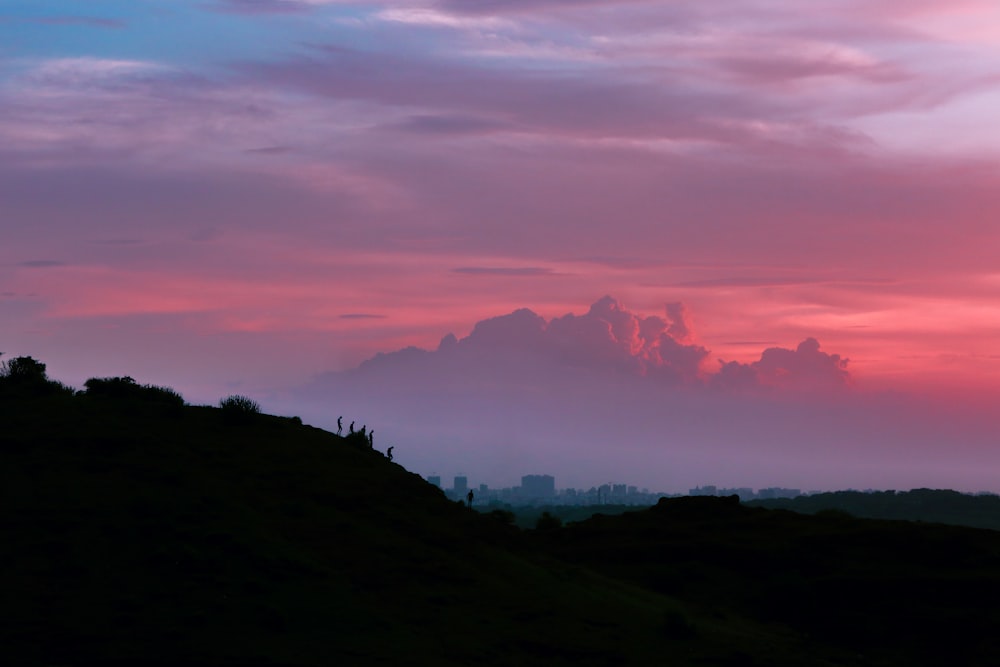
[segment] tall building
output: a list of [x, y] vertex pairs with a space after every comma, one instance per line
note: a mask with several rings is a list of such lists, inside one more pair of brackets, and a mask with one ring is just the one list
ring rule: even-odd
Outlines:
[[453, 488], [456, 493], [461, 494], [465, 494], [468, 490], [468, 481], [466, 476], [454, 476], [454, 484]]
[[427, 481], [431, 484], [441, 489], [441, 480], [440, 476], [436, 475], [432, 475], [427, 477]]
[[611, 484], [603, 484], [597, 489], [598, 503], [600, 504], [604, 504], [608, 503], [610, 499], [611, 489], [612, 489]]
[[522, 477], [521, 482], [521, 492], [524, 497], [530, 499], [536, 499], [549, 498], [555, 496], [555, 481], [553, 476], [549, 475], [527, 475]]

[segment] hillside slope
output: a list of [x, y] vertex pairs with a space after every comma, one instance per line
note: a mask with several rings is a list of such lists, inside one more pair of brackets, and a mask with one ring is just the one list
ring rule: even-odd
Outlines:
[[789, 657], [797, 655], [797, 639], [745, 624], [714, 624], [696, 637], [687, 631], [684, 608], [670, 598], [569, 565], [534, 550], [518, 530], [446, 500], [438, 489], [381, 456], [360, 438], [344, 438], [280, 417], [229, 414], [216, 408], [184, 406], [160, 396], [107, 397], [56, 391], [41, 395], [0, 397], [0, 486], [4, 510], [0, 539], [0, 638], [6, 664], [163, 663], [295, 664], [582, 665], [641, 664], [668, 654], [672, 664], [716, 664], [776, 642]]
[[791, 498], [756, 500], [748, 502], [748, 506], [782, 509], [809, 514], [813, 514], [827, 510], [839, 510], [861, 518], [885, 519], [930, 522], [996, 530], [1000, 530], [1000, 496], [983, 494], [970, 495], [951, 490], [929, 489], [924, 488], [905, 491], [878, 491], [874, 492], [844, 491], [829, 492]]
[[1000, 615], [991, 603], [1000, 590], [1000, 532], [742, 508], [734, 499], [671, 499], [643, 512], [601, 517], [559, 529], [524, 532], [447, 500], [439, 490], [388, 460], [359, 436], [341, 437], [286, 418], [188, 406], [172, 392], [110, 384], [83, 394], [42, 383], [30, 391], [11, 391], [0, 382], [0, 588], [0, 640], [5, 664], [173, 664], [398, 665], [987, 665], [998, 664]]
[[539, 548], [561, 558], [685, 601], [701, 617], [741, 617], [784, 627], [814, 642], [819, 655], [834, 647], [845, 649], [861, 664], [923, 665], [1000, 665], [1000, 612], [994, 603], [1000, 593], [1000, 532], [951, 526], [859, 519], [838, 512], [814, 516], [742, 506], [734, 495], [730, 498], [694, 497], [663, 499], [652, 509], [610, 517], [601, 515], [563, 529], [558, 536], [541, 532], [530, 535]]

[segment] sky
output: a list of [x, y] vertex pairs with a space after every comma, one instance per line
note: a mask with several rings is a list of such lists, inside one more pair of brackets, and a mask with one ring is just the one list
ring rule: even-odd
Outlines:
[[1000, 6], [993, 0], [705, 0], [696, 3], [643, 0], [0, 0], [0, 352], [44, 360], [52, 376], [78, 387], [91, 376], [125, 375], [175, 388], [193, 403], [214, 403], [229, 393], [249, 394], [269, 408], [331, 428], [340, 414], [373, 425], [403, 464], [422, 474], [459, 474], [494, 485], [515, 485], [521, 474], [552, 472], [559, 486], [623, 481], [675, 492], [699, 484], [841, 488], [949, 487], [1000, 491], [1000, 421], [991, 408], [1000, 397], [1000, 138]]

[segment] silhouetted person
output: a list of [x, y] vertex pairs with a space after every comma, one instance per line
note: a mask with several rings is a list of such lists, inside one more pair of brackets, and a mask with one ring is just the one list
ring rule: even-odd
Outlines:
[[355, 422], [353, 420], [350, 424], [349, 429], [349, 433], [352, 434], [355, 432], [354, 427]]
[[392, 461], [393, 457], [392, 451], [394, 448], [394, 446], [390, 446], [387, 451], [387, 457], [390, 462]]
[[342, 434], [342, 416], [339, 416], [337, 420], [337, 424], [338, 428], [337, 434], [340, 435]]
[[369, 448], [373, 448], [374, 446], [373, 440], [374, 438], [374, 429], [373, 429], [369, 432], [368, 437]]
[[474, 496], [474, 492], [471, 490], [468, 491], [467, 498], [468, 505], [471, 509], [473, 502]]

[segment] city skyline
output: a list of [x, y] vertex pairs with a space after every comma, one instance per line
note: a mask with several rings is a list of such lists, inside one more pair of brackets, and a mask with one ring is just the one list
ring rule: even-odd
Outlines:
[[[718, 487], [710, 484], [696, 486], [684, 492], [669, 492], [640, 487], [624, 482], [608, 481], [583, 488], [556, 486], [556, 476], [549, 474], [531, 474], [521, 476], [521, 485], [495, 486], [471, 480], [464, 474], [453, 475], [451, 487], [445, 485], [445, 478], [433, 472], [425, 478], [427, 482], [441, 489], [453, 500], [467, 501], [469, 491], [473, 492], [474, 504], [479, 507], [504, 504], [523, 505], [565, 504], [572, 505], [605, 504], [654, 505], [660, 497], [695, 496], [737, 496], [742, 500], [790, 498], [835, 492], [851, 492], [876, 493], [888, 491], [913, 491], [889, 489], [803, 489], [775, 486], [757, 488], [751, 487]], [[547, 490], [540, 492], [534, 485], [538, 483], [538, 478], [544, 478], [543, 484], [548, 486]], [[999, 495], [989, 491], [978, 491], [975, 495]]]

